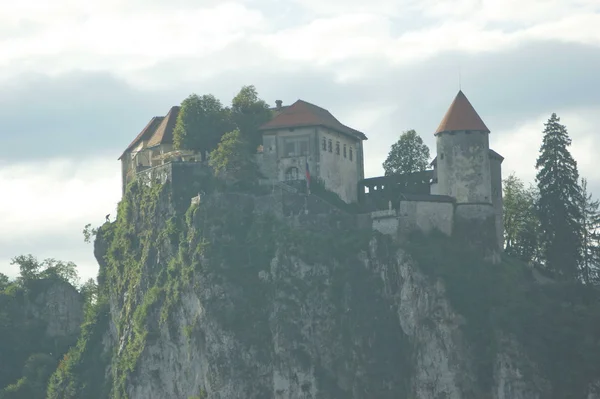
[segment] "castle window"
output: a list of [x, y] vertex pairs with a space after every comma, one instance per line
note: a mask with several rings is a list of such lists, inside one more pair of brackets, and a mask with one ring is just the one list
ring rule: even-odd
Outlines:
[[345, 159], [347, 156], [347, 148], [345, 143], [343, 146], [343, 155]]
[[308, 139], [304, 138], [286, 138], [284, 142], [284, 156], [288, 157], [299, 156], [304, 156], [309, 154], [309, 148]]
[[338, 141], [336, 141], [336, 155], [340, 155], [340, 142]]
[[444, 158], [444, 154], [442, 154], [444, 153], [440, 154], [440, 159], [443, 160]]
[[353, 159], [353, 150], [351, 146], [349, 149], [349, 160], [352, 161]]
[[267, 152], [271, 152], [274, 150], [275, 146], [275, 141], [274, 137], [263, 137], [263, 151]]
[[323, 138], [322, 141], [322, 150], [325, 151], [326, 151], [327, 147], [327, 143], [326, 138]]
[[288, 181], [294, 180], [298, 180], [299, 173], [298, 172], [298, 168], [294, 167], [291, 167], [287, 169], [285, 175], [285, 180]]
[[328, 141], [328, 150], [331, 154], [332, 150], [332, 141], [330, 138]]

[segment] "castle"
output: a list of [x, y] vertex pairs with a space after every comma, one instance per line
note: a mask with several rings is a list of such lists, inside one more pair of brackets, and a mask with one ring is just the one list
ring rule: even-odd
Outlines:
[[[372, 227], [386, 234], [401, 235], [417, 229], [426, 232], [436, 229], [450, 236], [456, 232], [467, 238], [468, 242], [496, 254], [503, 249], [503, 218], [501, 165], [504, 158], [489, 148], [489, 130], [462, 91], [459, 91], [434, 134], [436, 138], [436, 156], [430, 165], [432, 169], [406, 175], [364, 178], [363, 141], [368, 139], [365, 134], [341, 123], [327, 110], [302, 100], [285, 107], [278, 99], [271, 119], [259, 128], [262, 133], [263, 143], [257, 150], [256, 159], [263, 177], [262, 183], [268, 185], [290, 184], [315, 179], [322, 181], [326, 189], [335, 193], [346, 203], [358, 203], [368, 216]], [[208, 156], [188, 151], [173, 151], [173, 132], [180, 107], [172, 107], [166, 116], [153, 118], [121, 155], [123, 187], [138, 174], [175, 161], [202, 164]], [[162, 179], [176, 178], [171, 172]]]

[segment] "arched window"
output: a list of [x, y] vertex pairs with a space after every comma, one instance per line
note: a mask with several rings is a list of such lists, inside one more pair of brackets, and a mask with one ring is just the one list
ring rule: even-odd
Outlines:
[[291, 167], [287, 169], [285, 175], [285, 180], [289, 181], [292, 180], [298, 180], [298, 168], [296, 167]]

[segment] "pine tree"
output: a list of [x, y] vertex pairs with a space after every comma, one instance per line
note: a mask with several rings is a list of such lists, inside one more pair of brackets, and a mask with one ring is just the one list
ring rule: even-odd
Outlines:
[[562, 279], [573, 280], [579, 277], [579, 266], [581, 257], [582, 241], [582, 217], [580, 205], [582, 200], [577, 164], [568, 150], [571, 140], [564, 125], [560, 124], [560, 119], [554, 112], [545, 125], [543, 141], [536, 164], [538, 171], [536, 178], [539, 189], [539, 199], [538, 208], [543, 249], [543, 258], [546, 268]]
[[600, 201], [593, 199], [591, 193], [588, 193], [586, 179], [581, 180], [582, 197], [581, 210], [582, 218], [583, 234], [581, 264], [581, 270], [583, 279], [587, 283], [597, 283], [600, 276], [599, 272], [600, 268]]

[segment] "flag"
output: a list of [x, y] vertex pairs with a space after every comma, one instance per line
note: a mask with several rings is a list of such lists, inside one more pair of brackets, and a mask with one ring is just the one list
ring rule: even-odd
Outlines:
[[306, 168], [305, 173], [307, 188], [307, 192], [310, 193], [310, 174], [308, 161], [306, 159]]

